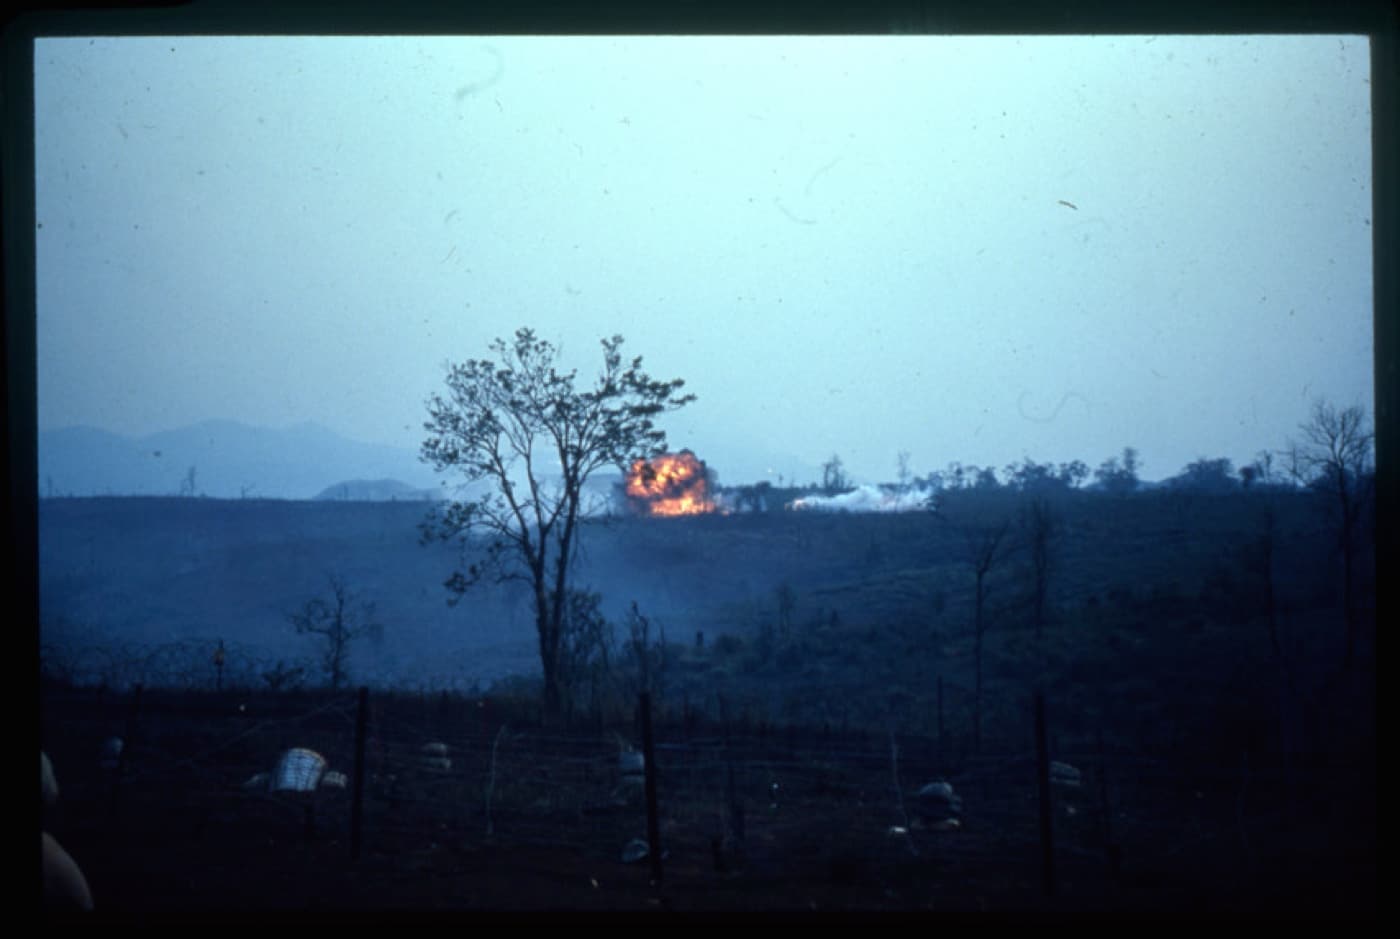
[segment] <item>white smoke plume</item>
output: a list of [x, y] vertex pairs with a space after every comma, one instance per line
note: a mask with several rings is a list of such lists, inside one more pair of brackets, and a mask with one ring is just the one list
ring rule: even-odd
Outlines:
[[871, 485], [863, 485], [851, 491], [834, 496], [810, 496], [797, 499], [788, 505], [789, 509], [800, 511], [815, 511], [865, 513], [920, 511], [929, 510], [937, 490], [928, 488], [912, 487], [903, 491]]

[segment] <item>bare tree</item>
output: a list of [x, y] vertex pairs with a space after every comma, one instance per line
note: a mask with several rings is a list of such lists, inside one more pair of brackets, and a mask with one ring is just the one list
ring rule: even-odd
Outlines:
[[1275, 482], [1273, 471], [1274, 454], [1267, 450], [1263, 450], [1258, 453], [1252, 462], [1239, 468], [1238, 472], [1243, 488], [1272, 486]]
[[845, 472], [839, 455], [833, 454], [830, 460], [823, 464], [823, 477], [822, 488], [829, 494], [835, 494], [850, 488], [849, 478]]
[[1058, 474], [1061, 481], [1070, 488], [1075, 489], [1081, 487], [1091, 474], [1088, 466], [1078, 459], [1060, 465]]
[[[1186, 465], [1180, 473], [1166, 481], [1166, 485], [1175, 488], [1203, 491], [1220, 492], [1230, 491], [1236, 487], [1235, 473], [1231, 460], [1227, 458], [1209, 459], [1202, 457]], [[1256, 481], [1250, 478], [1249, 482]]]
[[1255, 541], [1255, 558], [1263, 589], [1263, 600], [1271, 647], [1276, 660], [1281, 661], [1282, 650], [1278, 634], [1278, 624], [1274, 570], [1274, 562], [1278, 537], [1276, 511], [1272, 499], [1266, 499], [1260, 519], [1260, 529]]
[[1122, 453], [1122, 462], [1116, 457], [1109, 458], [1094, 473], [1095, 480], [1105, 491], [1117, 494], [1133, 492], [1138, 488], [1140, 463], [1137, 452], [1133, 447], [1125, 447]]
[[1343, 589], [1347, 635], [1345, 661], [1347, 668], [1352, 664], [1359, 623], [1354, 577], [1354, 570], [1358, 548], [1358, 533], [1365, 501], [1369, 495], [1370, 469], [1374, 433], [1368, 426], [1364, 409], [1357, 405], [1339, 409], [1323, 399], [1314, 402], [1310, 419], [1298, 427], [1303, 439], [1290, 442], [1285, 454], [1286, 468], [1295, 481], [1329, 497], [1337, 529], [1338, 545], [1343, 561]]
[[947, 488], [954, 490], [961, 490], [966, 486], [968, 478], [968, 469], [958, 461], [950, 461], [944, 473], [944, 481]]
[[1003, 470], [1004, 485], [1009, 488], [1032, 494], [1051, 492], [1070, 488], [1070, 481], [1060, 476], [1056, 476], [1056, 467], [1052, 463], [1038, 464], [1030, 458], [1024, 458], [1021, 463], [1010, 463]]
[[668, 663], [668, 656], [664, 628], [658, 623], [658, 632], [654, 642], [651, 634], [652, 620], [641, 613], [638, 604], [633, 600], [628, 613], [628, 625], [629, 637], [627, 645], [635, 672], [635, 689], [637, 694], [648, 693], [658, 700], [663, 692]]
[[987, 579], [991, 571], [1010, 553], [1011, 543], [1007, 536], [1010, 530], [1010, 520], [1003, 520], [1000, 524], [990, 527], [962, 527], [966, 548], [965, 556], [973, 571], [975, 582], [973, 627], [974, 631], [974, 747], [980, 748], [981, 734], [983, 672], [983, 641], [988, 625], [986, 615], [986, 602], [990, 589]]
[[[460, 472], [467, 482], [487, 481], [492, 485], [485, 494], [439, 507], [423, 524], [424, 537], [459, 542], [464, 565], [445, 582], [453, 603], [482, 578], [524, 581], [531, 589], [544, 683], [545, 713], [557, 717], [561, 706], [559, 657], [585, 482], [603, 467], [623, 467], [635, 459], [665, 452], [665, 436], [652, 419], [695, 400], [693, 395], [679, 395], [683, 380], [655, 381], [642, 371], [640, 356], [624, 364], [621, 335], [603, 340], [603, 368], [590, 388], [576, 388], [576, 371], [558, 372], [556, 347], [522, 327], [511, 343], [498, 339], [491, 346], [495, 359], [471, 360], [448, 367], [446, 396], [432, 395], [421, 457], [439, 472]], [[468, 553], [477, 553], [478, 559], [467, 564]]]
[[613, 628], [601, 611], [601, 595], [592, 591], [569, 588], [558, 670], [562, 697], [569, 714], [579, 704], [585, 683], [588, 687], [590, 708], [597, 715], [600, 711], [604, 695], [612, 681]]
[[362, 638], [373, 638], [382, 634], [382, 625], [375, 621], [374, 605], [359, 598], [338, 575], [332, 574], [328, 576], [330, 591], [329, 598], [315, 597], [287, 617], [298, 633], [319, 637], [323, 645], [322, 662], [332, 689], [337, 691], [346, 680], [348, 658], [352, 644]]
[[1047, 499], [1042, 496], [1031, 499], [1021, 511], [1021, 525], [1026, 544], [1030, 552], [1032, 575], [1033, 619], [1037, 641], [1041, 637], [1046, 618], [1049, 578], [1053, 560], [1052, 543], [1059, 530], [1059, 521]]

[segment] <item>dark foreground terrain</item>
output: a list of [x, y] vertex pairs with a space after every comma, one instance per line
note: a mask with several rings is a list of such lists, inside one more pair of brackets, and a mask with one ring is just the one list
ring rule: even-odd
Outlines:
[[[895, 911], [1012, 913], [1083, 912], [1348, 916], [1372, 914], [1375, 906], [1374, 768], [1340, 765], [1195, 764], [1090, 746], [1055, 754], [1081, 771], [1080, 785], [1052, 787], [1053, 895], [1046, 890], [1033, 746], [974, 755], [941, 753], [937, 738], [734, 723], [727, 727], [694, 713], [662, 715], [656, 730], [663, 881], [653, 885], [648, 861], [623, 862], [626, 843], [647, 836], [642, 791], [619, 781], [619, 753], [637, 738], [633, 725], [541, 728], [503, 699], [373, 695], [368, 713], [360, 854], [352, 856], [352, 787], [305, 794], [247, 790], [242, 784], [289, 746], [310, 746], [353, 779], [357, 702], [353, 694], [284, 696], [143, 691], [140, 697], [50, 686], [44, 692], [44, 729], [62, 793], [46, 824], [86, 870], [100, 915], [262, 916], [573, 911]], [[951, 780], [965, 802], [959, 829], [939, 832], [920, 813], [917, 789], [937, 776]], [[98, 760], [104, 738], [115, 730], [129, 741], [120, 768]], [[444, 742], [450, 766], [425, 762], [424, 744]]]
[[[1377, 785], [1375, 527], [1362, 530], [1349, 601], [1327, 503], [1312, 493], [1268, 491], [1114, 497], [1075, 491], [1054, 500], [1049, 572], [1039, 613], [1023, 494], [954, 493], [933, 513], [881, 516], [766, 514], [590, 523], [577, 583], [600, 592], [612, 639], [579, 651], [560, 717], [543, 723], [528, 607], [502, 591], [470, 596], [449, 612], [440, 585], [455, 556], [418, 543], [419, 506], [178, 500], [48, 500], [41, 508], [41, 739], [56, 768], [63, 796], [44, 822], [86, 870], [102, 914], [260, 915], [565, 910], [1067, 912], [1368, 916], [1376, 907]], [[296, 794], [244, 786], [289, 748], [308, 747], [353, 777], [359, 712], [354, 691], [322, 692], [316, 646], [290, 629], [286, 613], [322, 589], [326, 570], [337, 570], [378, 606], [386, 638], [354, 648], [349, 681], [369, 685], [359, 856], [352, 849], [352, 788]], [[642, 737], [632, 717], [644, 685], [654, 698], [663, 880], [652, 885], [648, 862], [622, 859], [647, 828], [641, 789], [620, 774]], [[1048, 758], [1074, 770], [1049, 790], [1050, 868], [1042, 835], [1032, 697], [1046, 701]], [[943, 778], [964, 800], [956, 829], [922, 812], [918, 791]], [[1003, 529], [1006, 548], [977, 591], [975, 549]], [[121, 761], [102, 761], [108, 737], [126, 740]], [[652, 631], [640, 638], [633, 600]]]

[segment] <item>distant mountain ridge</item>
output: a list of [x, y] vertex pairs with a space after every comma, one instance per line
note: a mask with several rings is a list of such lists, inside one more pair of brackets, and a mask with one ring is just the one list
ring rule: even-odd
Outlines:
[[348, 480], [391, 480], [409, 490], [438, 489], [439, 477], [419, 461], [415, 450], [352, 440], [310, 421], [280, 429], [251, 426], [230, 420], [208, 420], [190, 426], [136, 438], [81, 425], [38, 432], [38, 484], [40, 496], [142, 495], [201, 495], [219, 498], [262, 498], [313, 499], [330, 487]]

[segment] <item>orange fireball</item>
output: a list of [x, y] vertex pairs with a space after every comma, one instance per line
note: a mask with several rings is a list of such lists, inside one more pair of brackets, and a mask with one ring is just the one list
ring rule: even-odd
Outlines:
[[716, 508], [709, 494], [710, 479], [706, 465], [687, 449], [675, 454], [663, 454], [649, 460], [641, 459], [634, 461], [625, 481], [624, 491], [630, 503], [643, 514], [669, 516], [710, 513]]

